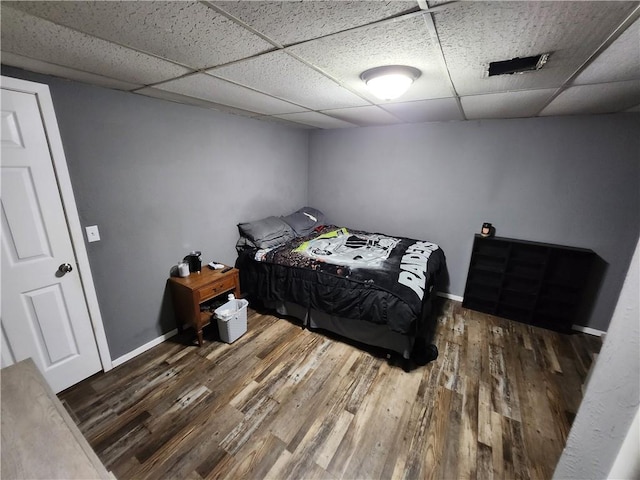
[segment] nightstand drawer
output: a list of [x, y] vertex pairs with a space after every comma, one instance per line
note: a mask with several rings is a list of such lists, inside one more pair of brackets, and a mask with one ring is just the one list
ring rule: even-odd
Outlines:
[[203, 287], [198, 290], [199, 297], [201, 302], [216, 296], [226, 291], [234, 289], [236, 284], [235, 282], [235, 278], [233, 275], [229, 275], [221, 280]]

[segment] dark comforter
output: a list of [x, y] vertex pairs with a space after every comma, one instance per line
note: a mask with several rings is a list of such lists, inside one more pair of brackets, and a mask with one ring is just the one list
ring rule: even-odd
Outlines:
[[289, 301], [336, 316], [364, 320], [379, 324], [386, 324], [392, 331], [413, 336], [419, 327], [423, 305], [437, 274], [445, 265], [445, 256], [438, 246], [430, 242], [358, 231], [334, 226], [324, 226], [307, 236], [298, 238], [270, 250], [245, 249], [240, 251], [237, 265], [240, 270], [242, 290], [254, 298], [271, 302]]

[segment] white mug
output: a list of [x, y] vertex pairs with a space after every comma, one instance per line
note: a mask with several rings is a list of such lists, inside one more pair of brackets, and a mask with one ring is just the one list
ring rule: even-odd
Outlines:
[[189, 263], [183, 261], [178, 264], [178, 273], [180, 277], [188, 277], [190, 273]]

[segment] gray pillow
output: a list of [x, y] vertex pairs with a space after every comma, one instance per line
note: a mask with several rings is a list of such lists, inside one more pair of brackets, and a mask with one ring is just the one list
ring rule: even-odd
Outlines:
[[244, 250], [247, 249], [255, 249], [256, 245], [250, 240], [244, 236], [240, 236], [236, 244], [236, 249], [239, 253]]
[[295, 234], [289, 225], [281, 219], [275, 216], [271, 216], [266, 218], [252, 222], [241, 223], [237, 225], [241, 236], [246, 238], [252, 242], [258, 248], [270, 248], [281, 244], [294, 238]]
[[320, 211], [311, 207], [305, 207], [287, 216], [282, 218], [295, 232], [299, 236], [303, 236], [308, 234], [318, 227], [326, 224], [325, 215]]

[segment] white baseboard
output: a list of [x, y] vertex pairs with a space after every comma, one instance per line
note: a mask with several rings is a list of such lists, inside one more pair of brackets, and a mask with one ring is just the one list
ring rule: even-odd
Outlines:
[[132, 359], [157, 345], [176, 335], [179, 331], [175, 329], [162, 335], [128, 353], [116, 359], [112, 360], [112, 365], [114, 368]]
[[462, 302], [464, 297], [456, 295], [444, 292], [436, 292], [436, 295], [441, 297], [457, 301]]
[[606, 333], [607, 332], [603, 331], [589, 327], [582, 326], [576, 325], [572, 325], [572, 329], [576, 331], [577, 331], [591, 335], [601, 337], [605, 335]]

